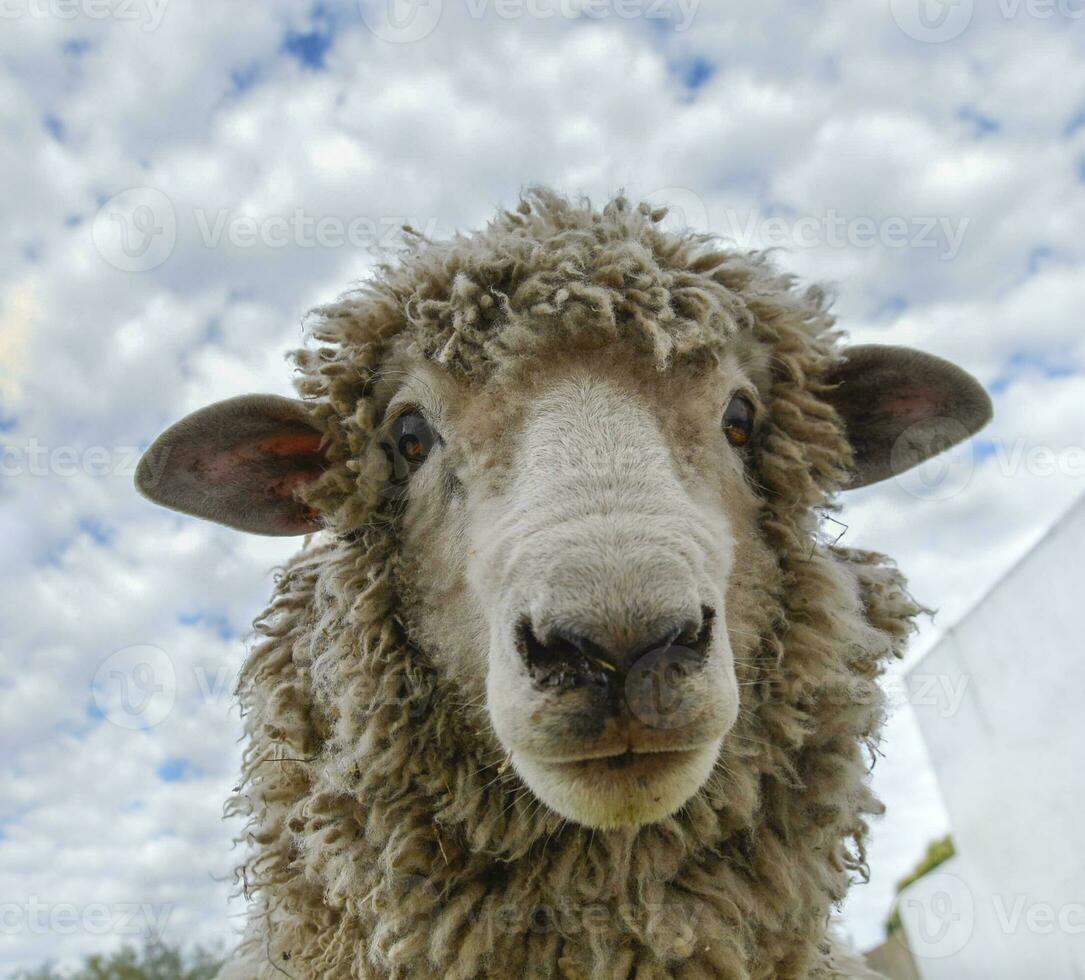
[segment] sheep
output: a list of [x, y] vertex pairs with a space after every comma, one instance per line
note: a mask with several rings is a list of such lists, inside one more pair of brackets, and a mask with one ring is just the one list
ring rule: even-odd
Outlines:
[[248, 818], [238, 882], [251, 903], [244, 940], [225, 976], [319, 978], [816, 978], [870, 975], [834, 943], [828, 920], [854, 878], [866, 875], [867, 818], [881, 810], [867, 780], [885, 709], [877, 678], [904, 646], [920, 610], [889, 558], [820, 541], [817, 531], [840, 491], [890, 478], [979, 430], [991, 416], [990, 398], [967, 372], [932, 355], [893, 346], [845, 346], [822, 288], [801, 288], [761, 253], [735, 250], [710, 237], [666, 230], [663, 211], [616, 197], [601, 209], [535, 188], [481, 231], [435, 242], [409, 232], [403, 254], [359, 288], [312, 314], [309, 346], [295, 353], [299, 399], [245, 395], [197, 411], [161, 434], [139, 465], [137, 488], [156, 503], [252, 533], [306, 536], [303, 548], [282, 570], [237, 685], [247, 738], [242, 784], [227, 809]]

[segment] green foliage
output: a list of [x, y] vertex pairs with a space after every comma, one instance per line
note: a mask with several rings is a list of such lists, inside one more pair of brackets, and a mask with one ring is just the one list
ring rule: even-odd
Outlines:
[[93, 955], [86, 958], [81, 966], [72, 971], [61, 971], [49, 963], [33, 970], [20, 972], [11, 976], [10, 980], [213, 980], [221, 964], [221, 960], [210, 952], [198, 947], [186, 954], [178, 947], [169, 946], [159, 941], [148, 941], [140, 950], [127, 945], [109, 955]]
[[[913, 871], [897, 883], [896, 890], [898, 894], [906, 888], [954, 856], [956, 852], [951, 836], [948, 836], [930, 843], [924, 856]], [[898, 907], [894, 905], [893, 911], [886, 923], [886, 932], [889, 937], [903, 928]]]

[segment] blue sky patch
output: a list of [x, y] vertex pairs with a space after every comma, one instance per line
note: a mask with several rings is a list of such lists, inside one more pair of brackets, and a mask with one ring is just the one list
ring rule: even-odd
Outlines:
[[766, 199], [764, 203], [758, 210], [759, 216], [765, 219], [780, 218], [786, 221], [794, 221], [803, 216], [803, 211], [793, 205], [783, 201]]
[[1027, 271], [1029, 276], [1034, 275], [1038, 272], [1056, 256], [1054, 250], [1047, 246], [1036, 246], [1030, 250], [1027, 262]]
[[217, 633], [218, 637], [223, 640], [230, 640], [236, 638], [238, 634], [225, 615], [204, 612], [187, 612], [178, 615], [177, 620], [179, 625], [188, 627], [199, 626], [209, 629]]
[[1053, 380], [1075, 376], [1078, 372], [1058, 357], [1058, 352], [1052, 351], [1042, 353], [1034, 351], [1018, 351], [1011, 356], [999, 376], [990, 386], [991, 393], [997, 395], [1003, 394], [1021, 375], [1028, 373], [1040, 373], [1047, 379]]
[[975, 462], [980, 463], [992, 457], [998, 452], [999, 446], [998, 442], [989, 438], [978, 438], [973, 441], [973, 453]]
[[210, 317], [207, 323], [203, 338], [203, 343], [217, 344], [221, 344], [223, 339], [223, 333], [221, 324], [221, 320], [217, 317]]
[[977, 139], [999, 132], [1003, 125], [997, 120], [980, 112], [972, 106], [966, 106], [959, 109], [957, 115], [960, 120], [973, 125], [973, 134]]
[[234, 94], [241, 94], [254, 87], [259, 81], [262, 71], [261, 67], [257, 62], [231, 71], [231, 79]]
[[44, 116], [42, 121], [45, 128], [56, 141], [62, 143], [66, 142], [66, 129], [62, 121], [56, 115], [48, 114]]
[[693, 93], [708, 83], [716, 72], [716, 67], [713, 63], [702, 57], [695, 56], [688, 59], [672, 62], [669, 67], [686, 89]]
[[318, 71], [326, 69], [325, 58], [333, 43], [332, 25], [326, 24], [304, 33], [289, 31], [283, 43], [283, 50], [298, 60], [303, 67]]
[[87, 518], [80, 521], [78, 526], [80, 530], [98, 544], [103, 545], [109, 545], [113, 539], [113, 531], [105, 526], [99, 520]]
[[65, 55], [78, 58], [84, 54], [91, 48], [91, 44], [89, 40], [81, 38], [67, 40], [62, 46], [62, 50]]
[[908, 309], [908, 301], [902, 296], [896, 295], [894, 296], [886, 297], [874, 310], [872, 318], [881, 321], [894, 320]]
[[164, 782], [178, 782], [189, 776], [193, 775], [194, 771], [188, 761], [179, 757], [168, 757], [156, 770], [157, 776]]

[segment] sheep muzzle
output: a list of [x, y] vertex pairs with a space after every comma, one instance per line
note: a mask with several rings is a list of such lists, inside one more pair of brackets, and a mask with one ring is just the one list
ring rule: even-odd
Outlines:
[[506, 487], [475, 514], [471, 577], [489, 619], [491, 634], [486, 704], [496, 732], [517, 771], [537, 797], [564, 816], [590, 826], [613, 826], [657, 821], [682, 806], [712, 773], [723, 739], [737, 718], [738, 690], [724, 612], [724, 593], [731, 551], [726, 509], [698, 496], [682, 478], [659, 415], [664, 409], [599, 377], [581, 375], [556, 384], [535, 403], [519, 437], [519, 452]]

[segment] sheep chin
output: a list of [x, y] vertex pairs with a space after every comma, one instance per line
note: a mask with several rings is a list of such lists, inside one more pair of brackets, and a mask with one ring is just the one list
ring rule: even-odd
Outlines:
[[673, 815], [697, 793], [713, 773], [723, 739], [694, 748], [675, 751], [637, 754], [629, 757], [561, 762], [547, 762], [515, 751], [511, 753], [512, 764], [523, 781], [539, 800], [562, 817], [590, 828], [605, 830], [655, 823]]

